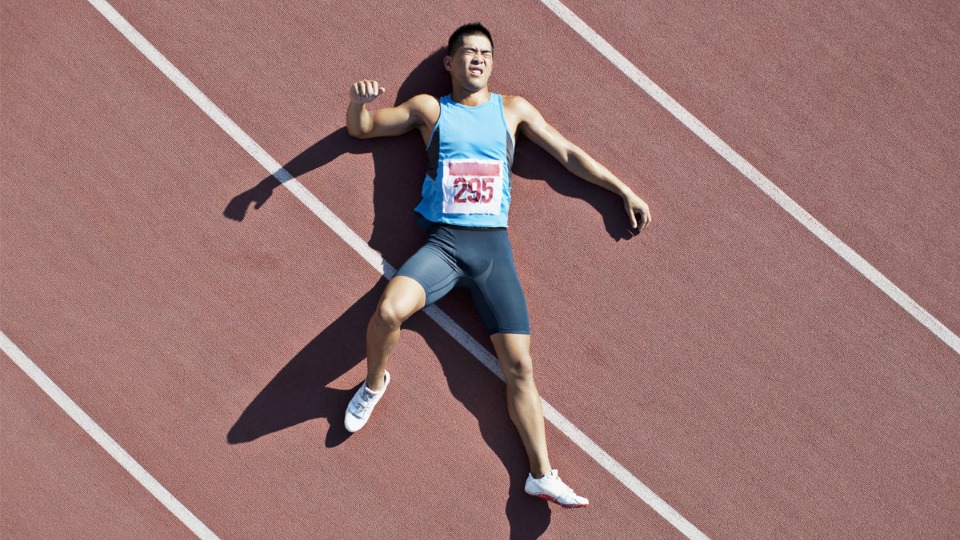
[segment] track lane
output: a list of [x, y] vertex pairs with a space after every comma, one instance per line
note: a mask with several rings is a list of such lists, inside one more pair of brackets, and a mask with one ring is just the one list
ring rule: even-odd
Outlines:
[[956, 174], [960, 161], [952, 150], [958, 145], [957, 80], [948, 75], [960, 70], [954, 51], [960, 44], [960, 34], [950, 22], [960, 17], [955, 7], [931, 4], [907, 10], [895, 2], [855, 3], [843, 6], [776, 3], [763, 6], [684, 6], [656, 2], [595, 4], [574, 0], [566, 3], [703, 122], [956, 334], [960, 324], [959, 228], [953, 216], [959, 211], [960, 187]]
[[0, 456], [4, 468], [3, 479], [4, 509], [0, 532], [4, 538], [72, 538], [94, 536], [101, 538], [139, 537], [196, 538], [189, 530], [153, 498], [96, 444], [22, 372], [5, 357], [0, 368], [4, 401], [2, 420], [4, 436]]
[[[890, 534], [884, 526], [893, 527], [902, 534], [919, 534], [918, 531], [946, 531], [955, 526], [955, 520], [948, 510], [937, 502], [940, 496], [952, 497], [956, 489], [940, 472], [944, 466], [948, 469], [954, 467], [958, 460], [956, 454], [937, 433], [944, 418], [943, 410], [957, 410], [957, 400], [950, 396], [944, 387], [940, 386], [941, 391], [928, 405], [914, 410], [915, 421], [929, 425], [933, 429], [921, 431], [926, 433], [925, 437], [942, 440], [931, 454], [935, 456], [933, 463], [920, 467], [917, 475], [910, 483], [914, 485], [903, 502], [904, 506], [911, 508], [914, 512], [923, 514], [924, 518], [906, 523], [899, 514], [887, 522], [875, 523], [866, 522], [866, 527], [858, 526], [856, 530], [867, 528], [881, 535]], [[904, 410], [916, 406], [900, 407], [904, 398], [912, 401], [914, 399], [900, 393], [905, 389], [904, 380], [912, 380], [918, 371], [923, 371], [930, 380], [934, 380], [944, 372], [948, 380], [956, 380], [956, 370], [949, 360], [954, 359], [956, 355], [936, 353], [931, 357], [924, 349], [919, 349], [904, 355], [895, 355], [888, 351], [878, 351], [881, 356], [886, 356], [896, 362], [920, 362], [926, 364], [920, 367], [910, 366], [905, 369], [896, 366], [893, 370], [885, 369], [893, 375], [877, 377], [880, 384], [879, 392], [874, 390], [875, 397], [863, 396], [860, 389], [856, 391], [863, 402], [876, 402], [878, 409], [873, 413], [882, 415], [886, 421], [892, 413], [898, 416], [902, 415]], [[832, 517], [831, 523], [847, 531], [846, 523], [852, 515], [861, 524], [865, 518], [897, 511], [898, 505], [889, 506], [886, 510], [874, 511], [867, 510], [867, 514], [861, 514], [863, 508], [877, 505], [876, 501], [869, 501], [865, 499], [846, 505], [843, 511]], [[909, 435], [899, 440], [896, 445], [900, 450], [894, 453], [897, 459], [902, 459], [904, 454], [913, 454], [918, 459], [926, 459], [927, 452], [916, 447], [914, 440]], [[816, 395], [818, 387], [825, 386], [821, 381], [801, 382], [795, 379], [794, 383], [813, 391], [811, 395]], [[874, 472], [865, 467], [860, 471], [861, 483], [867, 484], [875, 482]], [[618, 24], [636, 20], [631, 13], [620, 12], [616, 19]], [[858, 409], [861, 405], [860, 401], [854, 400], [846, 403], [837, 410]], [[835, 453], [837, 457], [847, 454], [861, 455], [862, 449], [848, 451], [837, 448]], [[616, 45], [627, 43], [627, 47], [636, 47], [638, 40], [625, 40], [621, 38]], [[924, 492], [929, 489], [938, 495], [929, 496], [930, 505], [918, 502], [927, 498]], [[944, 276], [948, 280], [952, 267], [945, 272], [941, 271], [937, 278]], [[940, 174], [951, 169], [942, 167], [932, 169]], [[938, 253], [942, 251], [944, 245], [936, 245], [932, 248]], [[721, 70], [727, 66], [719, 61], [714, 67]], [[944, 158], [949, 159], [946, 154], [936, 156], [935, 162]], [[875, 421], [868, 412], [863, 421]], [[946, 293], [949, 295], [953, 284], [948, 282]], [[923, 387], [914, 387], [913, 392], [920, 393]], [[602, 18], [607, 22], [612, 19], [605, 13]], [[942, 265], [938, 268], [934, 262], [933, 271], [942, 270]], [[844, 389], [848, 391], [861, 384], [855, 384]], [[939, 209], [941, 200], [931, 205]], [[656, 10], [644, 11], [644, 15], [657, 12]], [[685, 51], [689, 48], [678, 47], [676, 51]], [[933, 137], [934, 146], [938, 141], [934, 132]], [[941, 212], [939, 223], [943, 223], [944, 216]], [[857, 497], [847, 497], [848, 501], [855, 501]], [[877, 488], [870, 488], [865, 493], [873, 492]], [[889, 462], [896, 469], [895, 463], [892, 458]], [[794, 506], [784, 502], [781, 507]], [[889, 501], [881, 501], [879, 505], [886, 505]], [[763, 59], [762, 55], [753, 57], [758, 60]], [[810, 325], [807, 329], [814, 330], [816, 326]], [[923, 157], [929, 163], [929, 154]], [[948, 184], [946, 188], [949, 192], [952, 184]], [[926, 508], [921, 511], [915, 510], [920, 507]], [[809, 320], [802, 317], [796, 317], [800, 320]], [[838, 395], [844, 393], [834, 389]], [[946, 239], [947, 245], [953, 239]], [[939, 534], [928, 532], [924, 534]], [[895, 390], [890, 391], [887, 386]], [[872, 465], [877, 464], [871, 460]], [[635, 4], [631, 9], [636, 9]], [[830, 485], [831, 481], [824, 484]], [[902, 435], [897, 433], [898, 438]], [[903, 324], [912, 323], [908, 321]], [[907, 452], [902, 451], [909, 448]]]
[[[546, 374], [541, 376], [541, 388], [545, 384], [552, 385], [551, 391], [555, 395], [565, 395], [568, 388], [576, 388], [584, 393], [580, 396], [583, 401], [577, 404], [585, 409], [574, 413], [589, 419], [602, 418], [609, 418], [609, 409], [613, 409], [616, 414], [616, 407], [609, 407], [611, 401], [606, 395], [610, 393], [628, 396], [627, 403], [631, 407], [622, 407], [620, 411], [634, 411], [633, 405], [638, 402], [638, 398], [630, 391], [635, 389], [635, 384], [629, 384], [625, 386], [615, 380], [609, 380], [608, 375], [622, 370], [624, 366], [623, 362], [605, 360], [611, 358], [623, 358], [624, 352], [621, 346], [629, 348], [640, 345], [635, 338], [628, 339], [625, 345], [621, 343], [614, 346], [609, 343], [604, 343], [605, 337], [611, 334], [627, 336], [636, 335], [641, 335], [645, 338], [652, 336], [649, 342], [649, 348], [658, 351], [667, 351], [659, 354], [655, 353], [651, 354], [651, 360], [656, 359], [667, 365], [678, 358], [682, 361], [681, 365], [694, 364], [692, 369], [703, 369], [703, 364], [682, 359], [684, 353], [701, 354], [706, 351], [714, 350], [715, 344], [711, 342], [711, 337], [717, 335], [732, 334], [734, 330], [743, 332], [738, 326], [730, 321], [721, 321], [721, 325], [707, 330], [701, 327], [706, 323], [716, 324], [716, 320], [707, 315], [713, 309], [724, 309], [729, 307], [732, 294], [725, 288], [730, 284], [728, 280], [749, 275], [749, 265], [745, 264], [740, 265], [727, 262], [723, 258], [717, 258], [721, 247], [730, 247], [731, 240], [723, 231], [736, 231], [745, 235], [745, 240], [734, 242], [733, 246], [744, 249], [746, 240], [774, 243], [776, 242], [757, 235], [747, 226], [743, 230], [731, 227], [724, 229], [727, 223], [718, 224], [710, 221], [716, 217], [706, 209], [700, 209], [695, 212], [679, 212], [678, 208], [697, 198], [696, 186], [673, 188], [673, 192], [665, 189], [663, 185], [655, 180], [650, 183], [654, 190], [661, 190], [662, 204], [665, 209], [676, 211], [677, 221], [671, 227], [669, 219], [658, 222], [658, 228], [662, 224], [666, 225], [665, 234], [674, 234], [673, 238], [682, 238], [682, 249], [665, 250], [665, 246], [670, 247], [668, 243], [646, 238], [638, 239], [627, 245], [633, 246], [642, 241], [656, 250], [657, 255], [664, 258], [659, 261], [655, 260], [645, 260], [638, 264], [632, 252], [628, 249], [620, 247], [623, 251], [610, 255], [611, 246], [610, 239], [603, 230], [604, 222], [608, 220], [607, 213], [616, 207], [601, 197], [593, 197], [589, 195], [584, 195], [584, 191], [573, 188], [569, 182], [565, 184], [561, 182], [559, 191], [579, 197], [585, 197], [586, 202], [576, 198], [568, 200], [557, 196], [555, 188], [537, 183], [528, 184], [525, 198], [530, 199], [538, 198], [560, 210], [554, 215], [543, 216], [538, 210], [536, 205], [529, 205], [527, 215], [522, 220], [525, 225], [524, 237], [531, 233], [543, 235], [529, 238], [555, 238], [558, 231], [566, 232], [571, 230], [571, 218], [575, 224], [582, 220], [587, 227], [593, 227], [601, 233], [587, 238], [578, 237], [575, 242], [554, 242], [552, 246], [546, 246], [537, 241], [520, 239], [514, 232], [514, 240], [517, 244], [517, 251], [525, 250], [528, 262], [527, 266], [532, 270], [524, 270], [521, 262], [521, 271], [529, 273], [523, 276], [524, 283], [532, 283], [528, 290], [544, 291], [548, 292], [560, 290], [569, 291], [569, 285], [572, 277], [594, 279], [606, 273], [605, 269], [612, 268], [638, 268], [638, 272], [649, 276], [642, 282], [643, 288], [634, 283], [620, 284], [621, 292], [609, 290], [600, 292], [600, 297], [607, 306], [609, 313], [631, 313], [635, 308], [636, 299], [642, 298], [645, 303], [644, 309], [649, 310], [650, 306], [663, 308], [664, 311], [655, 311], [662, 316], [659, 320], [636, 317], [629, 320], [634, 326], [619, 321], [615, 321], [599, 330], [596, 325], [587, 325], [583, 321], [588, 320], [591, 315], [597, 320], [607, 320], [599, 317], [604, 314], [588, 313], [586, 318], [580, 310], [591, 300], [585, 295], [579, 297], [575, 294], [564, 295], [561, 299], [554, 299], [558, 295], [541, 292], [530, 293], [536, 298], [530, 301], [537, 304], [534, 308], [547, 315], [546, 320], [560, 319], [555, 323], [543, 323], [545, 317], [541, 316], [538, 324], [544, 324], [543, 330], [538, 330], [538, 334], [542, 334], [543, 338], [538, 338], [538, 350], [540, 358], [550, 358], [550, 362], [541, 362], [541, 370]], [[650, 438], [660, 437], [665, 433], [672, 436], [671, 429], [675, 427], [671, 420], [677, 416], [674, 412], [658, 410], [643, 419], [643, 430], [630, 429], [628, 433], [617, 433], [627, 441], [616, 447], [621, 455], [625, 454], [631, 457], [632, 462], [648, 465], [644, 470], [647, 475], [661, 478], [687, 475], [691, 484], [697, 481], [697, 476], [703, 476], [706, 471], [701, 467], [686, 472], [678, 469], [689, 468], [689, 462], [698, 459], [711, 459], [717, 462], [708, 466], [729, 467], [733, 464], [749, 462], [751, 456], [731, 456], [729, 452], [718, 451], [719, 456], [709, 455], [709, 457], [701, 456], [698, 450], [685, 449], [686, 441], [700, 437], [706, 441], [724, 441], [719, 433], [710, 433], [702, 434], [697, 431], [698, 424], [707, 424], [711, 421], [723, 420], [722, 411], [735, 410], [736, 403], [725, 403], [721, 400], [715, 410], [722, 415], [718, 417], [702, 412], [695, 412], [692, 419], [688, 418], [692, 427], [684, 426], [679, 438], [665, 443], [658, 440], [650, 440]], [[325, 197], [339, 202], [336, 206], [348, 209], [347, 213], [350, 220], [357, 224], [358, 230], [364, 230], [365, 225], [369, 231], [370, 221], [364, 221], [370, 218], [371, 213], [375, 214], [373, 222], [374, 231], [384, 221], [375, 222], [391, 215], [385, 211], [381, 200], [379, 205], [374, 195], [374, 212], [364, 207], [364, 203], [359, 201], [370, 200], [369, 190], [373, 187], [367, 182], [362, 181], [355, 183], [347, 184], [331, 181], [340, 178], [369, 178], [372, 172], [374, 179], [374, 186], [378, 188], [383, 186], [383, 172], [391, 169], [390, 165], [401, 163], [398, 156], [403, 152], [394, 153], [383, 146], [399, 146], [401, 150], [406, 149], [416, 149], [416, 145], [403, 141], [382, 146], [372, 146], [367, 150], [359, 150], [356, 155], [349, 151], [337, 152], [333, 150], [333, 161], [324, 163], [322, 170], [313, 169], [312, 178], [321, 185], [317, 191], [324, 190]], [[691, 385], [696, 390], [701, 390], [702, 383], [690, 381], [675, 375], [672, 370], [667, 369], [660, 365], [649, 366], [645, 364], [638, 364], [629, 363], [629, 368], [646, 370], [653, 380], [668, 382], [662, 390], [655, 389], [649, 394], [644, 397], [650, 404], [665, 403], [675, 406], [677, 411], [696, 411], [695, 403], [699, 402], [698, 396], [690, 390]], [[677, 266], [677, 261], [683, 261], [683, 251], [697, 253], [696, 262], [703, 268], [720, 268], [722, 276], [726, 279], [717, 282], [715, 273], [706, 275], [700, 274], [692, 276], [678, 275], [673, 275]], [[703, 296], [691, 295], [683, 295], [677, 296], [677, 291], [689, 290], [690, 286], [699, 286], [701, 291], [714, 292], [716, 303], [701, 307], [692, 312], [698, 316], [689, 321], [691, 311], [687, 311], [687, 317], [680, 313], [673, 313], [663, 317], [663, 312], [667, 310], [679, 296], [681, 306], [686, 309], [697, 308], [698, 304], [703, 301]], [[316, 114], [316, 105], [309, 100], [295, 100], [291, 106], [289, 96], [284, 94], [284, 102], [273, 102], [272, 107], [289, 108], [283, 117], [290, 117], [292, 126], [303, 121], [304, 115]], [[640, 153], [641, 163], [646, 166], [653, 165], [652, 170], [665, 174], [676, 173], [683, 178], [683, 173], [691, 173], [686, 164], [668, 158], [659, 161], [649, 155]], [[738, 314], [749, 313], [750, 302], [762, 299], [764, 293], [782, 288], [772, 284], [765, 280], [759, 285], [746, 287], [746, 292], [754, 294], [740, 303], [734, 302], [734, 313]], [[269, 93], [265, 97], [242, 93], [234, 98], [237, 102], [232, 108], [238, 110], [241, 115], [246, 114], [253, 116], [256, 109], [255, 105], [260, 105], [260, 101], [271, 102], [277, 97]], [[771, 321], [764, 321], [765, 315], [772, 314], [778, 317], [790, 315], [790, 309], [794, 304], [789, 304], [785, 308], [767, 305], [767, 309], [748, 318], [752, 323], [756, 319], [760, 320], [759, 331], [783, 332]], [[275, 117], [271, 117], [270, 122], [266, 123], [262, 120], [257, 123], [258, 139], [261, 131], [269, 138], [276, 137], [282, 139], [286, 137], [297, 139], [297, 135], [291, 134], [289, 130], [282, 129], [287, 123], [278, 123]], [[834, 323], [839, 323], [838, 341], [851, 340], [858, 344], [860, 338], [856, 333], [855, 327], [844, 322], [839, 315], [824, 321], [822, 328], [826, 329], [832, 327]], [[243, 60], [243, 57], [232, 58], [227, 54], [222, 54], [219, 59], [205, 58], [197, 52], [207, 50], [202, 47], [198, 47], [189, 55], [184, 54], [184, 59], [202, 64], [205, 61], [210, 61], [213, 66], [222, 61], [226, 66], [233, 60]], [[664, 129], [663, 131], [671, 134], [655, 143], [657, 149], [673, 154], [676, 150], [669, 150], [677, 144], [685, 144], [686, 136]], [[611, 159], [610, 155], [605, 155], [605, 162], [619, 163], [626, 168], [630, 168], [630, 164], [637, 155], [628, 155], [623, 149], [617, 149], [614, 145], [610, 145], [614, 149], [607, 151], [616, 156], [622, 154]], [[584, 128], [578, 123], [584, 119], [573, 118], [562, 110], [551, 110], [551, 118], [560, 118], [559, 122], [567, 122], [567, 128], [576, 131]], [[677, 486], [678, 499], [686, 500], [686, 507], [697, 507], [700, 512], [707, 512], [708, 505], [716, 503], [703, 501], [703, 507], [699, 503], [689, 503], [689, 497], [698, 495], [691, 495], [688, 489], [683, 489], [681, 483]], [[715, 352], [716, 358], [734, 358], [745, 344], [725, 344], [719, 351]], [[710, 234], [699, 236], [688, 234], [683, 236], [678, 229], [691, 223], [697, 223], [707, 228]], [[263, 217], [276, 208], [282, 199], [274, 196], [264, 208], [256, 213], [250, 213], [248, 219], [268, 219]], [[584, 271], [574, 256], [579, 253], [596, 257], [589, 260], [594, 260], [597, 269]], [[748, 471], [733, 470], [733, 472], [727, 471], [719, 475], [715, 472], [705, 475], [710, 478], [720, 477], [735, 483], [744, 479], [737, 476]], [[594, 130], [583, 129], [585, 133], [593, 133], [602, 128], [605, 121], [609, 123], [610, 119], [609, 115], [598, 115], [598, 118], [585, 120], [587, 124], [594, 124]], [[581, 98], [589, 102], [596, 99], [588, 85], [581, 88], [575, 88], [571, 95], [576, 98]], [[591, 370], [587, 374], [582, 368], [576, 369], [583, 363], [568, 362], [558, 354], [562, 351], [579, 361], [584, 358], [590, 359]], [[793, 283], [789, 284], [798, 288], [800, 292], [794, 302], [803, 303], [802, 292], [816, 289], [816, 284], [806, 281], [799, 285]], [[754, 491], [759, 494], [765, 481], [761, 474], [761, 478], [747, 482], [747, 496], [751, 495]], [[288, 147], [287, 154], [291, 156], [295, 156], [307, 147], [303, 140], [295, 140]], [[907, 350], [914, 345], [915, 336], [908, 335], [904, 346], [884, 353], [888, 355], [895, 355]], [[723, 175], [705, 174], [705, 183], [715, 182], [721, 184], [726, 181], [733, 182], [734, 178], [728, 178]], [[793, 241], [804, 245], [801, 236], [787, 228], [788, 247], [794, 247]], [[782, 408], [787, 410], [800, 404], [804, 404], [805, 396], [797, 396], [794, 400], [782, 404]], [[837, 351], [824, 350], [822, 347], [816, 351], [817, 358], [822, 359], [832, 358]], [[688, 339], [694, 337], [693, 343], [685, 346], [688, 350], [677, 350], [676, 338]], [[410, 61], [402, 70], [399, 66], [395, 70], [401, 75], [404, 69], [409, 70], [420, 58], [414, 55], [409, 55]], [[660, 122], [654, 125], [659, 128], [667, 125], [667, 121], [658, 118], [658, 113], [643, 111], [651, 118]], [[535, 177], [539, 175], [554, 174], [549, 168], [537, 171], [535, 167], [533, 171], [527, 170], [528, 176]], [[566, 337], [571, 335], [571, 327], [578, 332], [572, 335], [581, 335], [596, 336], [596, 339], [583, 339], [573, 340]], [[752, 440], [762, 440], [768, 434], [748, 432], [744, 433]], [[812, 338], [808, 334], [799, 335], [793, 335], [793, 339], [799, 339], [799, 343], [809, 343]], [[724, 207], [725, 198], [716, 196], [714, 200], [706, 199], [717, 207]], [[885, 329], [889, 328], [889, 322], [882, 322], [878, 323], [877, 335], [882, 336]], [[657, 468], [663, 466], [662, 460], [664, 456], [669, 456], [672, 463], [668, 463], [667, 472], [662, 472]], [[748, 250], [748, 258], [769, 261], [765, 257], [756, 253], [752, 250]], [[776, 355], [778, 350], [775, 344], [765, 342], [764, 346], [768, 347], [770, 354]], [[761, 419], [772, 421], [774, 415], [767, 415], [763, 411], [757, 410], [754, 414], [760, 415]], [[789, 261], [794, 254], [780, 254], [775, 262]], [[720, 380], [727, 380], [743, 374], [736, 373], [730, 374], [720, 373]], [[513, 79], [507, 78], [507, 83], [515, 84], [517, 88], [525, 87], [517, 81], [518, 76], [514, 74]], [[336, 124], [332, 121], [335, 114], [339, 116], [339, 110], [331, 111], [330, 133], [334, 133], [333, 128]], [[410, 242], [393, 248], [398, 253], [407, 248], [414, 243]], [[550, 100], [550, 92], [536, 92], [542, 100]], [[639, 140], [646, 134], [635, 129], [631, 134]], [[727, 508], [721, 507], [715, 510], [718, 521]], [[211, 78], [204, 81], [213, 85], [215, 92], [219, 85], [215, 79]], [[403, 216], [398, 212], [398, 216], [391, 218], [392, 222], [399, 223], [403, 221]], [[678, 324], [664, 334], [657, 336], [658, 332], [663, 333], [667, 324]], [[804, 488], [811, 483], [807, 480], [800, 478], [796, 480]], [[649, 430], [648, 426], [657, 425], [657, 420], [665, 423], [658, 429]], [[352, 166], [342, 167], [338, 160], [340, 156]], [[780, 387], [775, 386], [772, 390], [789, 385], [791, 381], [780, 381]], [[708, 173], [713, 169], [705, 166], [703, 170], [698, 169], [694, 172]], [[322, 157], [329, 155], [330, 146], [336, 148], [336, 143], [325, 148], [329, 152], [321, 152]], [[248, 16], [247, 20], [252, 28], [256, 16]], [[653, 294], [649, 292], [665, 286], [667, 290]], [[249, 183], [242, 185], [241, 190], [252, 184], [256, 180], [244, 180]], [[596, 69], [598, 77], [603, 78], [604, 69]], [[637, 448], [646, 453], [646, 456], [636, 456]], [[632, 446], [629, 442], [639, 440], [642, 444], [638, 446]], [[543, 87], [547, 89], [549, 83], [556, 82], [547, 78]], [[619, 85], [625, 94], [630, 90], [625, 85]], [[816, 432], [817, 427], [804, 425], [803, 429], [811, 429]], [[197, 42], [186, 39], [180, 43], [192, 43], [195, 47]], [[185, 24], [176, 28], [180, 29], [189, 29], [189, 25]], [[615, 124], [627, 122], [625, 119], [614, 120]], [[605, 212], [602, 216], [596, 212], [597, 207]], [[764, 395], [765, 400], [773, 399], [773, 395]], [[592, 414], [598, 407], [602, 408], [597, 415]], [[612, 421], [618, 424], [622, 423], [615, 416]], [[373, 168], [367, 165], [373, 156]], [[835, 307], [834, 303], [826, 302], [827, 307]], [[703, 494], [704, 498], [710, 498], [706, 489]], [[680, 388], [681, 398], [674, 397]], [[272, 80], [270, 76], [259, 75], [267, 80]], [[553, 278], [548, 276], [557, 271], [557, 277]], [[758, 527], [771, 526], [762, 522]], [[236, 66], [243, 66], [243, 62], [236, 62]], [[744, 452], [744, 448], [736, 448], [736, 451]], [[224, 89], [220, 89], [223, 94], [230, 94]], [[934, 357], [938, 354], [937, 349], [933, 349]], [[545, 394], [549, 399], [550, 393], [544, 389]], [[564, 443], [558, 442], [559, 447], [564, 448]], [[292, 17], [298, 21], [306, 18]], [[755, 350], [745, 349], [749, 352], [756, 353]], [[747, 449], [746, 452], [753, 452], [755, 449]], [[167, 25], [171, 21], [160, 21]], [[743, 292], [735, 287], [731, 290]], [[758, 407], [765, 402], [762, 398]], [[558, 45], [556, 50], [561, 50], [562, 46]], [[748, 370], [747, 374], [757, 376]], [[831, 285], [830, 291], [837, 290]], [[669, 399], [658, 400], [661, 396]], [[535, 271], [541, 267], [545, 271]], [[185, 13], [179, 15], [186, 16], [191, 14]], [[285, 68], [281, 72], [290, 72]], [[251, 177], [257, 180], [257, 174]], [[386, 237], [382, 237], [386, 246]], [[361, 295], [363, 291], [354, 291]], [[706, 403], [715, 403], [707, 399]], [[670, 485], [673, 480], [664, 483]], [[551, 186], [558, 186], [555, 181]], [[598, 154], [604, 152], [594, 150]], [[598, 389], [606, 391], [598, 393]], [[728, 423], [723, 427], [731, 427]], [[798, 430], [798, 434], [802, 434], [802, 430]], [[530, 75], [528, 70], [524, 75]], [[337, 135], [332, 135], [335, 141]], [[812, 253], [818, 253], [815, 248]], [[569, 524], [564, 520], [563, 525]], [[553, 58], [546, 58], [547, 62]], [[229, 90], [236, 91], [236, 87]], [[543, 345], [543, 341], [550, 342]], [[709, 158], [706, 164], [710, 165]], [[230, 31], [223, 33], [229, 35]], [[549, 65], [562, 65], [558, 63]], [[641, 169], [637, 166], [634, 170]], [[851, 436], [858, 435], [854, 432]], [[541, 275], [547, 275], [541, 279]], [[800, 311], [801, 315], [806, 312]], [[396, 61], [398, 65], [402, 62]], [[557, 523], [552, 526], [561, 525]], [[504, 49], [509, 50], [509, 46]], [[318, 161], [323, 162], [323, 158]], [[551, 290], [551, 285], [555, 285]]]

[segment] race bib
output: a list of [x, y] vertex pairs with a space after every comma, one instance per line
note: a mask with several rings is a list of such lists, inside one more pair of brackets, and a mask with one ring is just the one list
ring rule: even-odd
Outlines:
[[448, 214], [500, 214], [503, 186], [502, 163], [496, 160], [474, 160], [448, 160], [444, 162], [443, 185], [443, 213]]

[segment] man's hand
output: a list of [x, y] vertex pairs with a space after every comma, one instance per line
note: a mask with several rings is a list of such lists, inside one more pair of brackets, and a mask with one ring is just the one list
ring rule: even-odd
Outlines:
[[373, 101], [382, 94], [386, 92], [385, 88], [380, 87], [377, 81], [363, 80], [355, 83], [350, 87], [349, 96], [352, 103], [361, 104], [369, 103]]
[[[651, 223], [651, 216], [648, 204], [635, 194], [631, 192], [624, 196], [624, 206], [628, 214], [631, 226], [635, 230], [643, 230]], [[637, 215], [641, 216], [638, 223]]]

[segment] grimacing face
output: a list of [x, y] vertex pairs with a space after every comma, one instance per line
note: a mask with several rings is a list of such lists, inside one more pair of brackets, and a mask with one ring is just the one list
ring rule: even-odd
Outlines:
[[450, 71], [453, 82], [459, 84], [472, 91], [480, 90], [487, 86], [493, 67], [493, 52], [491, 42], [482, 34], [464, 36], [462, 45], [450, 56], [444, 57], [445, 67]]

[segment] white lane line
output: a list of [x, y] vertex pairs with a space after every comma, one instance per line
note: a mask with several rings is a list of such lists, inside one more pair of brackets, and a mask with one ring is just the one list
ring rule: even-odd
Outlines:
[[44, 391], [62, 409], [115, 460], [175, 516], [201, 539], [218, 539], [215, 534], [165, 488], [88, 415], [15, 344], [0, 330], [0, 349]]
[[624, 74], [768, 196], [859, 272], [956, 352], [960, 355], [960, 337], [943, 324], [809, 213], [670, 96], [559, 0], [539, 0]]
[[[284, 168], [205, 95], [109, 4], [104, 0], [88, 0], [101, 14], [205, 113], [258, 162], [364, 259], [379, 272], [390, 279], [395, 273], [395, 268], [383, 259], [382, 255], [371, 247]], [[585, 434], [544, 400], [544, 418], [556, 427], [637, 496], [690, 538], [705, 539], [704, 535]], [[442, 310], [433, 305], [424, 310], [427, 315], [478, 359], [484, 365], [502, 379], [503, 375], [494, 356]]]

